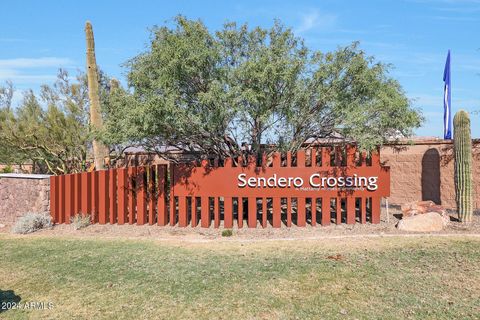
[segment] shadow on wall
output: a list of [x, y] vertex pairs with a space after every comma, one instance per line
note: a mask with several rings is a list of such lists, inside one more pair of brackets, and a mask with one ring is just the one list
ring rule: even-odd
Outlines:
[[437, 204], [441, 204], [440, 177], [440, 155], [437, 149], [433, 148], [429, 148], [424, 154], [422, 160], [422, 172], [421, 176], [422, 190], [422, 200], [431, 200]]
[[0, 313], [7, 311], [10, 309], [9, 305], [13, 304], [17, 304], [21, 301], [21, 297], [20, 296], [15, 294], [13, 290], [5, 290], [0, 289]]

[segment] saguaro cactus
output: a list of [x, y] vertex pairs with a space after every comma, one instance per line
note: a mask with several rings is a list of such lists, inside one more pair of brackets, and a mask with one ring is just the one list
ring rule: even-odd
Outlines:
[[472, 206], [473, 195], [472, 190], [472, 174], [471, 170], [472, 164], [472, 148], [470, 122], [469, 116], [467, 112], [463, 110], [459, 110], [455, 115], [453, 123], [454, 125], [454, 142], [455, 164], [455, 181], [456, 201], [459, 220], [462, 222], [467, 223], [471, 222], [473, 209]]
[[[100, 105], [98, 71], [96, 62], [94, 38], [91, 22], [87, 21], [85, 27], [87, 50], [86, 54], [87, 56], [87, 70], [88, 86], [90, 105], [90, 119], [91, 125], [94, 130], [99, 130], [103, 128], [103, 122], [100, 107]], [[104, 161], [108, 159], [109, 154], [108, 147], [96, 139], [94, 139], [92, 144], [93, 146], [93, 152], [96, 171], [104, 168]]]

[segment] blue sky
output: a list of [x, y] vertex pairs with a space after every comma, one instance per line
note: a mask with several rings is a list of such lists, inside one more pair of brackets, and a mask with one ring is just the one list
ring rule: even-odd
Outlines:
[[[123, 62], [145, 50], [149, 37], [148, 27], [170, 23], [174, 15], [181, 14], [193, 19], [200, 19], [212, 30], [219, 29], [225, 21], [247, 22], [251, 26], [269, 27], [275, 18], [279, 18], [305, 40], [308, 46], [315, 50], [328, 51], [358, 40], [365, 51], [379, 60], [393, 64], [392, 76], [398, 79], [416, 107], [421, 108], [427, 120], [422, 128], [416, 131], [417, 135], [442, 136], [443, 103], [443, 71], [447, 50], [452, 49], [452, 107], [454, 112], [461, 108], [474, 112], [480, 110], [480, 0], [457, 0], [309, 1], [298, 0], [290, 2], [276, 1], [50, 1], [7, 1], [2, 1], [0, 17], [0, 83], [11, 79], [18, 91], [14, 99], [19, 102], [21, 91], [30, 88], [38, 90], [41, 84], [53, 82], [58, 68], [63, 67], [74, 73], [85, 66], [84, 24], [87, 19], [92, 22], [95, 34], [97, 62], [104, 71], [124, 82], [126, 69], [121, 66]], [[472, 132], [474, 137], [480, 137], [480, 114], [472, 114]]]

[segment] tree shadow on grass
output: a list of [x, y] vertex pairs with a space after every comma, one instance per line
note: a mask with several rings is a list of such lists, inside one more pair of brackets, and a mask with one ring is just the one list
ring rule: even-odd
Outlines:
[[12, 304], [13, 303], [17, 304], [21, 301], [21, 297], [20, 296], [15, 294], [13, 290], [4, 290], [0, 289], [0, 313], [8, 311], [9, 308], [8, 303]]

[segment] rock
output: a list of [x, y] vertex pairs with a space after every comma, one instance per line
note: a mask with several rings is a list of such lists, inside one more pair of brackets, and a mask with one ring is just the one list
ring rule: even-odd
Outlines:
[[440, 205], [435, 204], [433, 201], [427, 200], [429, 201], [416, 201], [407, 203], [402, 205], [401, 207], [403, 218], [412, 217], [418, 215], [425, 214], [429, 212], [434, 212], [438, 213], [442, 217], [444, 221], [444, 225], [448, 224], [450, 220], [445, 208]]
[[418, 211], [421, 212], [426, 212], [425, 209], [432, 206], [436, 204], [433, 201], [429, 200], [427, 201], [415, 201], [407, 203], [401, 205], [401, 208], [402, 212], [406, 212], [412, 210]]
[[440, 213], [434, 212], [427, 212], [427, 213], [406, 217], [399, 221], [397, 225], [397, 229], [405, 231], [424, 232], [429, 232], [442, 231], [445, 225], [444, 220]]

